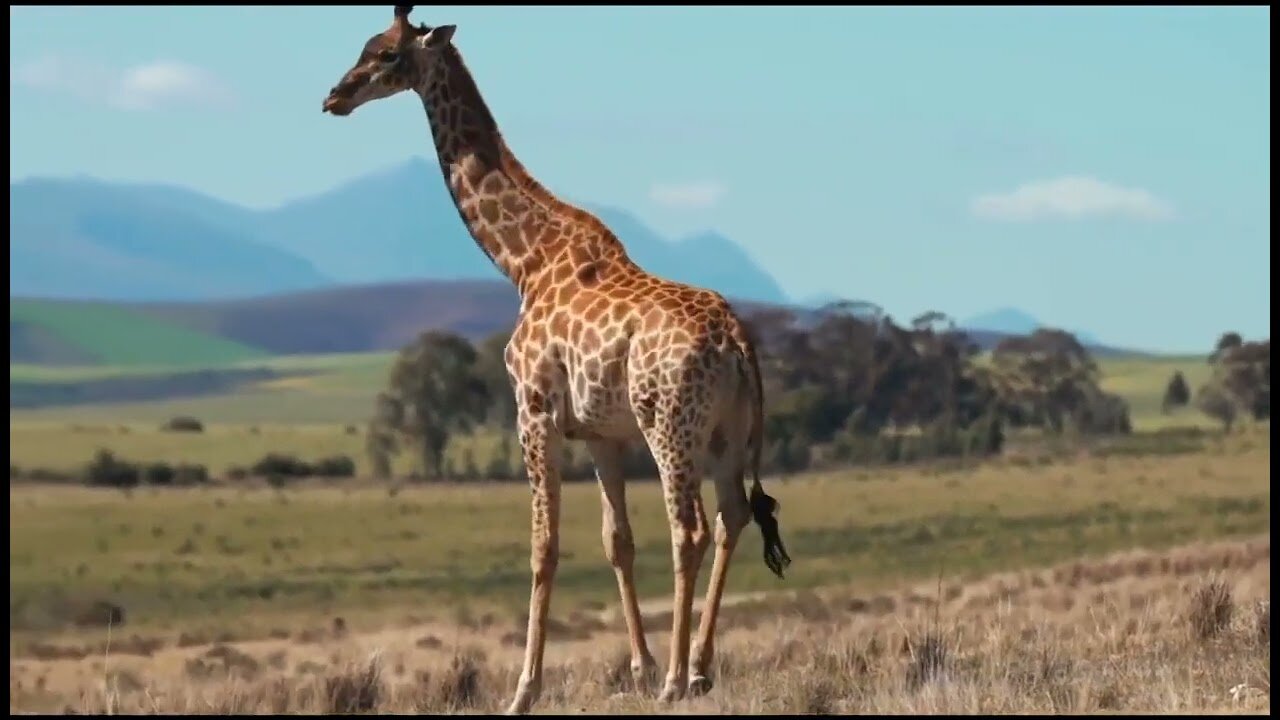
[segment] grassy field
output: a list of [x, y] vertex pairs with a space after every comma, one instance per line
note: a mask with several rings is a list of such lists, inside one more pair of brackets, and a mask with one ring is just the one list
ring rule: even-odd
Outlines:
[[[291, 453], [310, 460], [343, 453], [364, 464], [363, 437], [359, 435], [371, 410], [373, 397], [383, 386], [393, 356], [387, 353], [279, 358], [238, 364], [245, 367], [264, 366], [283, 371], [304, 371], [310, 374], [258, 383], [233, 394], [159, 402], [61, 407], [36, 410], [11, 410], [11, 464], [66, 471], [82, 466], [100, 446], [133, 460], [200, 462], [217, 473], [233, 465], [250, 465], [269, 450]], [[1168, 379], [1176, 369], [1182, 371], [1193, 389], [1208, 378], [1209, 368], [1201, 357], [1157, 359], [1117, 359], [1103, 361], [1104, 387], [1128, 399], [1136, 427], [1145, 431], [1174, 426], [1213, 427], [1215, 423], [1191, 408], [1166, 415], [1160, 413], [1160, 401]], [[69, 368], [53, 369], [11, 365], [11, 381], [72, 382], [143, 370], [118, 368]], [[204, 434], [160, 433], [159, 424], [176, 415], [195, 415], [209, 427]], [[481, 465], [495, 441], [490, 437], [459, 440], [448, 453], [459, 464], [468, 447]], [[169, 371], [174, 368], [150, 368], [151, 372]]]
[[[925, 712], [1268, 712], [1270, 437], [1266, 427], [1197, 439], [1195, 452], [1135, 437], [1138, 454], [1066, 454], [1051, 461], [1017, 450], [978, 466], [852, 469], [765, 481], [783, 505], [782, 530], [795, 562], [781, 583], [762, 566], [758, 530], [749, 526], [731, 574], [715, 691], [671, 708], [629, 690], [614, 579], [601, 550], [598, 490], [591, 484], [567, 484], [543, 711], [620, 713]], [[515, 686], [528, 590], [528, 490], [520, 484], [398, 487], [350, 481], [272, 489], [252, 485], [120, 492], [71, 486], [10, 484], [11, 712], [439, 712], [500, 710]], [[388, 354], [275, 359], [247, 363], [312, 372], [231, 395], [190, 401], [11, 412], [11, 464], [71, 470], [104, 446], [132, 459], [200, 462], [217, 471], [276, 450], [314, 459], [343, 452], [363, 461], [363, 416], [389, 365]], [[629, 489], [637, 575], [654, 653], [665, 658], [671, 579], [669, 533], [657, 484], [637, 481]], [[1209, 372], [1202, 359], [1104, 361], [1105, 385], [1129, 399], [1139, 429], [1211, 424], [1193, 411], [1161, 416], [1158, 404], [1169, 374], [1180, 368], [1194, 388]], [[49, 371], [11, 366], [11, 380], [71, 381], [139, 369]], [[159, 432], [160, 420], [193, 413], [208, 423], [204, 434]], [[455, 460], [465, 446], [484, 458], [493, 439], [479, 436], [449, 448]]]
[[[611, 714], [890, 714], [1087, 713], [1270, 714], [1270, 546], [1268, 534], [1231, 542], [1195, 543], [1159, 551], [1138, 551], [955, 582], [919, 583], [869, 595], [861, 584], [726, 606], [720, 625], [710, 693], [669, 705], [657, 703], [653, 684], [638, 687], [631, 681], [621, 622], [583, 614], [552, 626], [542, 697], [535, 712]], [[517, 685], [524, 636], [516, 621], [454, 623], [424, 621], [412, 626], [380, 631], [344, 624], [309, 633], [250, 642], [208, 642], [184, 636], [176, 642], [125, 641], [84, 654], [48, 646], [37, 656], [10, 657], [10, 713], [45, 712], [173, 714], [348, 713], [501, 713]], [[648, 629], [654, 653], [665, 658], [668, 619], [649, 615]]]
[[[517, 611], [526, 600], [528, 579], [528, 490], [518, 485], [389, 488], [385, 486], [301, 487], [280, 492], [267, 489], [138, 490], [130, 494], [73, 487], [11, 486], [11, 632], [43, 634], [64, 628], [86, 603], [106, 598], [127, 608], [130, 628], [260, 633], [331, 615], [388, 617], [430, 614], [466, 598], [470, 607]], [[733, 592], [812, 587], [854, 580], [867, 590], [938, 573], [962, 577], [1006, 567], [1035, 565], [1140, 545], [1157, 547], [1204, 538], [1254, 533], [1269, 530], [1269, 436], [1260, 433], [1231, 439], [1195, 456], [1083, 458], [1045, 466], [1006, 461], [948, 472], [913, 469], [823, 474], [769, 483], [783, 506], [787, 544], [798, 561], [781, 587], [758, 560], [759, 539], [752, 528], [731, 585]], [[612, 601], [612, 573], [601, 558], [598, 491], [589, 483], [565, 487], [562, 554], [557, 590], [561, 610]], [[669, 533], [657, 484], [637, 483], [629, 493], [638, 550], [637, 570], [643, 595], [662, 594], [670, 585]]]
[[39, 328], [76, 347], [79, 351], [106, 366], [120, 366], [149, 365], [157, 362], [174, 367], [212, 366], [266, 357], [262, 351], [236, 342], [186, 329], [119, 308], [85, 303], [56, 303], [37, 301], [11, 300], [11, 323], [18, 322]]

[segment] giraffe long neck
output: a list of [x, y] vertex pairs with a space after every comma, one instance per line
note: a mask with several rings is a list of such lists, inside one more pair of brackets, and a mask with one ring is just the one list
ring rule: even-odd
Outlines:
[[509, 150], [470, 73], [456, 48], [449, 46], [418, 85], [418, 91], [427, 114], [445, 181], [467, 228], [481, 249], [524, 295], [536, 275], [549, 263], [546, 247], [564, 234], [564, 221], [582, 212], [562, 202], [538, 183]]

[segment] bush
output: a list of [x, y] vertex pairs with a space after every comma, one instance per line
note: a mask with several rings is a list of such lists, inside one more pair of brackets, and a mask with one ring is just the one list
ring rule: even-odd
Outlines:
[[1167, 414], [1174, 409], [1186, 406], [1191, 398], [1190, 390], [1181, 371], [1175, 371], [1167, 384], [1162, 403], [1162, 413]]
[[333, 457], [323, 458], [316, 462], [312, 468], [313, 474], [321, 477], [338, 478], [354, 477], [356, 468], [354, 461], [346, 455], [338, 455]]
[[88, 484], [92, 486], [123, 488], [129, 488], [136, 487], [139, 483], [141, 474], [138, 465], [117, 459], [110, 451], [99, 449], [86, 469], [85, 477]]
[[23, 480], [41, 482], [56, 482], [61, 483], [79, 481], [81, 478], [75, 474], [57, 470], [36, 467], [22, 470], [22, 474], [18, 476]]
[[174, 467], [162, 462], [148, 464], [143, 471], [143, 477], [146, 483], [153, 485], [169, 485], [173, 483], [175, 475]]
[[276, 476], [283, 477], [305, 477], [312, 474], [312, 468], [309, 464], [295, 456], [276, 453], [269, 453], [256, 462], [250, 469], [253, 475], [264, 477]]
[[209, 474], [206, 466], [199, 464], [178, 464], [174, 470], [174, 482], [179, 485], [196, 485], [209, 483]]
[[311, 477], [348, 478], [355, 476], [356, 466], [354, 460], [347, 455], [337, 455], [320, 459], [314, 463], [310, 463], [295, 456], [278, 453], [268, 453], [251, 467], [248, 474], [269, 478], [302, 478]]
[[193, 432], [198, 433], [203, 432], [204, 428], [202, 423], [199, 419], [189, 416], [175, 416], [162, 425], [161, 430], [171, 432]]
[[1126, 435], [1132, 433], [1132, 425], [1130, 420], [1128, 404], [1118, 395], [1099, 391], [1088, 396], [1074, 415], [1077, 430], [1084, 434], [1115, 434]]
[[250, 474], [248, 469], [242, 466], [234, 465], [228, 468], [225, 473], [227, 478], [234, 481], [238, 481], [246, 479]]

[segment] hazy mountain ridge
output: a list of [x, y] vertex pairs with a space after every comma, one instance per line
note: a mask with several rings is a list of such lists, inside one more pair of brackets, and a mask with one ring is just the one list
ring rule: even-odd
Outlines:
[[[114, 183], [86, 178], [24, 180], [11, 184], [11, 296], [139, 301], [218, 300], [346, 285], [432, 279], [443, 280], [498, 279], [500, 275], [469, 236], [435, 166], [419, 157], [396, 166], [353, 179], [329, 191], [290, 202], [271, 210], [252, 210], [176, 186]], [[725, 294], [768, 302], [788, 301], [778, 284], [734, 242], [712, 232], [678, 242], [666, 239], [626, 210], [582, 202], [621, 238], [633, 258], [652, 272], [679, 281], [713, 288]]]
[[[102, 312], [107, 309], [126, 312], [141, 321], [168, 325], [276, 355], [365, 352], [398, 350], [427, 329], [449, 330], [475, 341], [511, 327], [517, 317], [518, 299], [515, 289], [505, 280], [421, 280], [336, 287], [239, 299], [192, 302], [45, 301], [52, 304], [86, 306], [74, 315], [96, 313], [104, 317], [121, 317], [122, 312]], [[27, 326], [16, 327], [11, 316], [11, 363], [82, 364], [85, 350], [76, 351], [75, 337], [43, 337]], [[987, 350], [1008, 334], [982, 329], [968, 331], [974, 342]], [[777, 305], [730, 297], [735, 307], [746, 313]], [[1101, 354], [1130, 354], [1126, 351], [1091, 344], [1094, 352]], [[789, 306], [803, 318], [814, 319], [815, 309]]]

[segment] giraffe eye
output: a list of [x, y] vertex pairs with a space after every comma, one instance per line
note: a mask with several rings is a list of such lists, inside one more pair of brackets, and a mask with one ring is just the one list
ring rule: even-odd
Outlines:
[[379, 59], [385, 62], [395, 62], [399, 57], [399, 53], [393, 50], [381, 50], [378, 54]]

